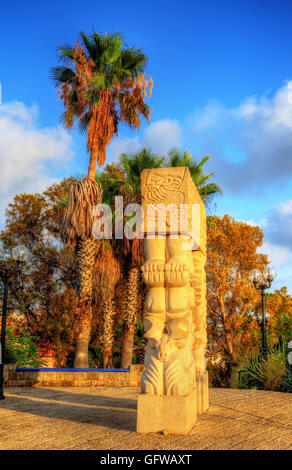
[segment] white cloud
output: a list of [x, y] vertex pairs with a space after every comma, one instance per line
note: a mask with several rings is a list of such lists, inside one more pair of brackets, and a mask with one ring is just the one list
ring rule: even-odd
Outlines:
[[266, 228], [266, 235], [269, 241], [288, 248], [292, 251], [292, 200], [288, 200], [280, 203], [269, 211], [267, 215], [268, 221]]
[[195, 112], [191, 116], [188, 129], [201, 144], [200, 154], [213, 154], [212, 168], [216, 173], [216, 179], [223, 189], [238, 193], [252, 190], [257, 193], [261, 193], [272, 185], [285, 183], [291, 180], [292, 176], [292, 106], [290, 102], [291, 92], [290, 81], [276, 91], [272, 97], [250, 97], [237, 107], [228, 109], [217, 103], [210, 103], [204, 108]]
[[262, 228], [263, 230], [266, 226], [267, 228], [268, 220], [263, 218], [257, 221], [254, 219], [252, 219], [241, 221], [249, 225], [254, 226], [258, 226]]
[[258, 221], [253, 220], [253, 219], [248, 222], [252, 225], [258, 225], [264, 230], [265, 240], [263, 244], [257, 251], [267, 255], [272, 266], [276, 268], [278, 272], [277, 278], [273, 283], [273, 289], [278, 289], [285, 285], [287, 286], [290, 292], [292, 292], [292, 278], [291, 274], [292, 254], [292, 200], [281, 202], [266, 214], [266, 217]]
[[142, 135], [131, 138], [121, 137], [113, 140], [108, 149], [109, 161], [117, 161], [120, 154], [124, 152], [127, 153], [133, 153], [137, 152], [143, 148], [143, 146], [149, 147], [154, 153], [158, 153], [165, 156], [172, 147], [181, 147], [182, 130], [180, 124], [175, 120], [164, 119], [151, 123], [145, 130]]
[[218, 121], [222, 120], [222, 116], [225, 114], [225, 110], [223, 106], [217, 101], [210, 101], [203, 110], [196, 110], [188, 117], [187, 121], [190, 128], [194, 133], [198, 133], [206, 129], [211, 128], [215, 125], [218, 125]]
[[119, 156], [121, 153], [125, 153], [129, 154], [137, 152], [142, 148], [142, 145], [140, 141], [138, 136], [137, 136], [133, 138], [117, 138], [113, 140], [109, 146], [107, 153], [110, 161], [117, 161]]
[[260, 253], [262, 253], [268, 255], [269, 260], [274, 267], [277, 268], [284, 266], [285, 266], [290, 263], [292, 255], [292, 254], [291, 250], [287, 247], [285, 247], [271, 243], [265, 241], [258, 251]]
[[283, 266], [291, 263], [292, 259], [292, 200], [288, 200], [280, 203], [265, 214], [265, 217], [259, 220], [250, 219], [247, 223], [251, 225], [259, 225], [263, 231], [265, 236], [265, 241], [258, 251], [268, 255], [271, 262], [276, 266]]
[[292, 289], [292, 280], [291, 271], [292, 255], [292, 251], [289, 247], [283, 246], [268, 242], [264, 242], [262, 246], [258, 251], [259, 252], [267, 255], [270, 262], [270, 265], [276, 268], [277, 275], [272, 285], [272, 290], [279, 289], [283, 286], [287, 286], [291, 295]]
[[279, 204], [278, 209], [279, 214], [280, 214], [283, 216], [292, 216], [292, 200], [288, 200], [288, 201], [283, 202]]
[[26, 107], [23, 102], [14, 101], [8, 102], [0, 106], [0, 116], [2, 120], [5, 116], [6, 119], [11, 119], [19, 123], [22, 123], [23, 125], [32, 126], [34, 122], [38, 117], [39, 111], [38, 113], [38, 108], [36, 104], [34, 104], [30, 107]]
[[151, 148], [155, 152], [166, 155], [169, 150], [173, 147], [180, 147], [181, 143], [182, 131], [179, 123], [175, 120], [164, 119], [164, 120], [157, 121], [151, 124], [146, 129], [143, 136], [143, 144]]
[[66, 131], [60, 128], [38, 128], [37, 122], [38, 112], [37, 106], [27, 107], [22, 102], [11, 102], [0, 105], [0, 163], [1, 167], [0, 180], [1, 195], [0, 210], [0, 222], [2, 223], [6, 207], [16, 193], [27, 192], [35, 192], [43, 190], [46, 186], [57, 179], [53, 176], [52, 163], [54, 167], [63, 166], [64, 162], [68, 162], [73, 155], [71, 148], [71, 138]]

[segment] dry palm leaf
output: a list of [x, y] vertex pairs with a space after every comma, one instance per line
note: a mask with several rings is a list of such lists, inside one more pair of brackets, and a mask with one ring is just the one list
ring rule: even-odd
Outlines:
[[86, 178], [81, 181], [73, 182], [70, 188], [68, 203], [64, 215], [62, 231], [61, 235], [64, 242], [69, 244], [74, 249], [76, 246], [78, 239], [84, 240], [92, 237], [92, 229], [95, 218], [92, 214], [94, 206], [101, 203], [102, 196], [101, 187], [98, 183], [87, 178]]

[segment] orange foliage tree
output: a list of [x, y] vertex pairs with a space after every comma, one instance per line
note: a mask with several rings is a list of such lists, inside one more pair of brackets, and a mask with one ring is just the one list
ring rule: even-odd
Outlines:
[[20, 313], [8, 315], [8, 325], [40, 338], [38, 345], [44, 350], [54, 345], [58, 365], [64, 365], [67, 356], [74, 347], [74, 341], [72, 337], [72, 325], [76, 316], [76, 310], [78, 278], [75, 253], [67, 246], [62, 245], [59, 234], [63, 216], [64, 208], [57, 202], [67, 194], [71, 179], [67, 179], [49, 187], [41, 194], [17, 194], [6, 210], [6, 228], [0, 232], [0, 240], [4, 254], [9, 254], [14, 246], [20, 244], [26, 246], [30, 254], [27, 261], [19, 273], [12, 278], [9, 288], [9, 305]]
[[227, 215], [221, 218], [217, 216], [210, 217], [212, 222], [208, 230], [207, 247], [207, 293], [209, 352], [223, 355], [225, 359], [231, 363], [235, 361], [241, 356], [246, 354], [257, 342], [255, 332], [259, 332], [259, 327], [253, 313], [255, 307], [260, 301], [260, 295], [248, 279], [250, 269], [256, 268], [262, 271], [268, 262], [267, 256], [256, 252], [263, 243], [263, 234], [259, 226], [251, 226], [246, 223], [236, 221], [231, 217]]
[[292, 340], [292, 296], [288, 294], [287, 287], [283, 286], [280, 290], [275, 290], [275, 292], [270, 294], [267, 296], [266, 309], [269, 314], [268, 324], [268, 328], [269, 338], [271, 342], [277, 342], [280, 337], [286, 341]]

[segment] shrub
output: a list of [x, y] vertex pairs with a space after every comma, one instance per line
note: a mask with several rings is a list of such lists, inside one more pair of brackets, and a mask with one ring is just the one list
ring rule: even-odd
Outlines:
[[102, 352], [100, 347], [97, 347], [89, 346], [88, 356], [89, 360], [89, 368], [101, 368], [103, 367], [102, 360]]
[[46, 362], [39, 357], [39, 348], [36, 343], [39, 339], [38, 337], [32, 336], [22, 331], [17, 335], [14, 334], [14, 330], [8, 327], [6, 334], [6, 342], [5, 361], [6, 363], [10, 362], [15, 364], [19, 367], [38, 367], [45, 366]]
[[278, 343], [269, 348], [267, 359], [265, 359], [259, 354], [251, 354], [241, 365], [238, 378], [238, 388], [253, 388], [274, 391], [280, 391], [283, 383], [286, 379], [287, 375], [287, 348], [286, 343], [280, 339]]
[[[292, 365], [289, 361], [288, 363], [288, 356], [287, 354], [286, 371], [286, 375], [283, 380], [280, 387], [280, 391], [288, 393], [292, 393]], [[290, 343], [288, 343], [288, 354], [292, 352], [292, 348], [290, 345]]]
[[287, 368], [287, 373], [282, 382], [280, 386], [279, 391], [288, 393], [292, 393], [292, 372], [290, 364]]
[[134, 341], [133, 356], [132, 363], [135, 364], [142, 364], [144, 363], [144, 359], [146, 346], [146, 341], [144, 337], [145, 330], [142, 322], [138, 321], [136, 326], [135, 328]]

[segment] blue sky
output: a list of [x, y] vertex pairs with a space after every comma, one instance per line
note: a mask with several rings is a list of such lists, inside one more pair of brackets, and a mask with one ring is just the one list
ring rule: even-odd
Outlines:
[[216, 179], [223, 188], [224, 196], [217, 199], [216, 214], [228, 213], [237, 219], [261, 225], [265, 235], [264, 249], [279, 272], [274, 287], [286, 284], [292, 293], [292, 157], [292, 59], [291, 55], [292, 37], [291, 21], [292, 5], [290, 1], [247, 0], [155, 1], [140, 2], [62, 1], [41, 2], [33, 0], [12, 2], [2, 2], [0, 6], [1, 27], [0, 32], [0, 81], [2, 85], [2, 104], [0, 108], [1, 215], [3, 220], [4, 208], [17, 191], [35, 192], [61, 177], [86, 171], [88, 158], [83, 137], [76, 132], [67, 133], [58, 125], [62, 106], [56, 99], [56, 91], [49, 78], [49, 67], [56, 64], [56, 48], [63, 43], [74, 43], [81, 29], [89, 33], [94, 29], [100, 32], [116, 30], [123, 33], [128, 44], [143, 48], [149, 59], [148, 70], [154, 80], [153, 94], [149, 103], [153, 111], [150, 125], [144, 123], [138, 134], [123, 128], [108, 150], [108, 161], [116, 160], [121, 151], [135, 151], [143, 145], [151, 145], [153, 150], [165, 153], [173, 144], [188, 149], [197, 159], [211, 153], [208, 170], [216, 172]]

